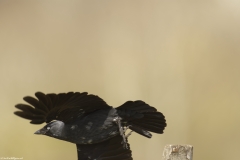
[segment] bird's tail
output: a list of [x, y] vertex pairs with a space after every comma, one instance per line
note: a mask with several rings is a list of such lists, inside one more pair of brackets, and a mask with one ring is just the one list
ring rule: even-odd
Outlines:
[[157, 111], [156, 108], [150, 106], [144, 102], [142, 101], [128, 101], [122, 105], [117, 108], [119, 114], [123, 119], [123, 123], [125, 122], [126, 125], [132, 130], [140, 134], [149, 138], [151, 138], [151, 134], [148, 131], [160, 134], [162, 134], [166, 126], [166, 122], [165, 117], [162, 113]]

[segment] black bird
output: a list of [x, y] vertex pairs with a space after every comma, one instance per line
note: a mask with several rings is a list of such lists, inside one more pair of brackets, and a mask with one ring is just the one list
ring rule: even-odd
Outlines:
[[[34, 133], [37, 134], [41, 134], [77, 144], [78, 160], [132, 160], [131, 150], [127, 140], [132, 131], [149, 138], [152, 136], [148, 131], [161, 134], [166, 126], [166, 121], [164, 115], [144, 102], [139, 100], [137, 101], [128, 101], [122, 105], [116, 108], [110, 106], [98, 96], [89, 94], [86, 92], [73, 92], [54, 94], [55, 93], [47, 94], [36, 92], [35, 95], [37, 99], [29, 96], [22, 98], [31, 105], [23, 104], [18, 104], [14, 106], [22, 111], [13, 112], [19, 116], [31, 120], [30, 123], [35, 124], [41, 124], [45, 122], [48, 124]], [[125, 135], [126, 131], [128, 128], [132, 130], [129, 134]]]

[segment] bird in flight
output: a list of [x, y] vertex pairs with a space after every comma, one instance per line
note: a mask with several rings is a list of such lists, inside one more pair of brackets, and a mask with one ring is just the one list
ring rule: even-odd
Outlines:
[[[132, 160], [132, 153], [128, 142], [128, 138], [133, 131], [148, 138], [152, 138], [151, 132], [162, 134], [166, 126], [166, 121], [164, 115], [153, 107], [140, 100], [134, 101], [128, 101], [116, 108], [111, 107], [101, 98], [95, 95], [89, 94], [86, 92], [73, 92], [54, 94], [55, 93], [45, 94], [41, 92], [36, 92], [35, 94], [36, 98], [28, 96], [22, 98], [29, 104], [17, 104], [15, 107], [22, 111], [13, 112], [18, 116], [30, 120], [30, 123], [37, 124], [47, 123], [43, 128], [35, 132], [35, 134], [46, 135], [58, 139], [74, 143], [77, 145], [78, 160]], [[127, 128], [131, 130], [128, 134], [126, 132]]]

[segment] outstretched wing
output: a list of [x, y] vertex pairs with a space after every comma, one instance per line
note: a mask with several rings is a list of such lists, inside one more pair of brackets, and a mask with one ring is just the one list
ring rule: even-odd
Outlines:
[[154, 132], [160, 134], [162, 134], [164, 130], [167, 125], [166, 122], [165, 117], [162, 113], [157, 111], [157, 109], [149, 105], [142, 101], [138, 100], [139, 101], [128, 101], [122, 105], [118, 107], [117, 106], [118, 114], [119, 116], [123, 118], [123, 123], [125, 120], [126, 125], [132, 130], [146, 137], [151, 138], [152, 135], [147, 131]]
[[122, 142], [123, 140], [121, 136], [119, 135], [115, 137], [100, 143], [87, 145], [86, 144], [84, 145], [77, 144], [78, 160], [133, 160], [130, 148], [130, 146], [128, 143], [128, 149], [125, 149], [123, 146]]
[[78, 93], [80, 92], [72, 92], [55, 94], [53, 93], [49, 94], [45, 94], [41, 92], [36, 92], [35, 95], [38, 99], [28, 96], [22, 99], [31, 105], [23, 104], [17, 104], [15, 107], [21, 110], [13, 113], [23, 118], [31, 120], [31, 124], [40, 124], [45, 122], [49, 122], [53, 120], [59, 120], [68, 123], [89, 113], [99, 109], [109, 108], [110, 106], [104, 101], [99, 97], [95, 95], [90, 95], [86, 92]]

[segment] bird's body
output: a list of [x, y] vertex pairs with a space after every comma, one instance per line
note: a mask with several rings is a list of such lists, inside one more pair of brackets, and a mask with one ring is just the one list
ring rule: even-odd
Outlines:
[[[117, 117], [116, 109], [112, 108], [109, 109], [104, 109], [96, 111], [82, 118], [77, 120], [70, 124], [64, 124], [64, 123], [60, 121], [56, 121], [52, 122], [55, 123], [62, 124], [57, 128], [61, 128], [60, 134], [56, 134], [55, 130], [54, 133], [49, 132], [50, 136], [59, 139], [67, 141], [78, 144], [93, 144], [101, 142], [111, 138], [119, 134], [117, 124], [112, 120]], [[50, 127], [49, 130], [51, 129], [51, 124], [47, 126], [44, 128]]]
[[128, 135], [125, 135], [126, 129], [128, 128], [146, 137], [151, 138], [149, 131], [161, 134], [166, 126], [165, 118], [162, 113], [158, 112], [155, 108], [150, 106], [142, 101], [128, 101], [122, 105], [116, 108], [114, 108], [106, 104], [99, 96], [89, 95], [85, 92], [81, 93], [77, 92], [73, 92], [56, 94], [45, 94], [38, 92], [35, 94], [38, 99], [31, 97], [24, 97], [24, 100], [33, 106], [34, 108], [25, 104], [19, 104], [15, 106], [22, 111], [15, 112], [15, 114], [26, 119], [30, 119], [32, 124], [40, 124], [47, 121], [47, 125], [34, 133], [45, 135], [77, 144], [78, 158], [80, 160], [101, 160], [105, 159], [112, 160], [132, 160], [130, 147], [127, 141]]

